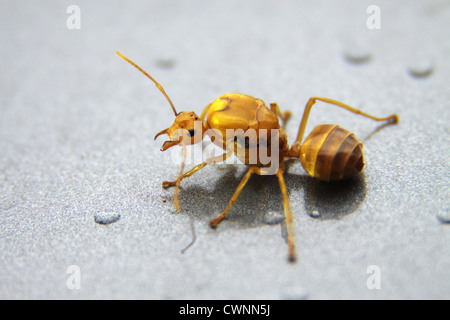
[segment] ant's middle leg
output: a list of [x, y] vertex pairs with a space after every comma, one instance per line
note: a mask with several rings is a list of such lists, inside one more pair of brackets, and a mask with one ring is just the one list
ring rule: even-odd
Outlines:
[[275, 102], [271, 103], [270, 102], [271, 111], [275, 113], [283, 122], [282, 126], [285, 127], [287, 123], [287, 121], [291, 118], [292, 114], [290, 111], [281, 112], [281, 110], [277, 103]]

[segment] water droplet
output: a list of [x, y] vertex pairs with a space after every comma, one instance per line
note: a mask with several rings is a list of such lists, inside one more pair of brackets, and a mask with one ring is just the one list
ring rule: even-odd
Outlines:
[[182, 212], [181, 209], [182, 211], [181, 207], [179, 212], [174, 206], [170, 208], [169, 207], [168, 212], [171, 214], [178, 214]]
[[319, 218], [321, 217], [321, 213], [316, 209], [315, 209], [310, 212], [309, 213], [310, 217], [315, 218]]
[[432, 74], [433, 70], [434, 67], [432, 62], [428, 59], [422, 59], [414, 62], [409, 66], [408, 71], [411, 76], [415, 78], [423, 78], [428, 76]]
[[295, 288], [290, 288], [284, 289], [284, 291], [281, 296], [282, 299], [287, 300], [306, 300], [308, 297], [308, 293], [304, 288], [300, 287], [293, 287]]
[[272, 225], [280, 224], [285, 218], [284, 214], [282, 214], [279, 212], [267, 212], [263, 217], [263, 221], [265, 224]]
[[344, 59], [348, 62], [352, 64], [361, 64], [369, 62], [371, 59], [371, 54], [366, 50], [362, 48], [358, 47], [353, 47], [351, 48], [347, 48], [344, 53]]
[[105, 225], [113, 223], [119, 220], [120, 218], [120, 214], [116, 212], [110, 211], [99, 211], [101, 212], [97, 212], [94, 216], [94, 220], [96, 223]]
[[171, 58], [160, 58], [155, 61], [155, 64], [159, 67], [163, 69], [169, 69], [173, 67], [176, 63], [175, 59]]
[[446, 223], [450, 223], [450, 210], [448, 208], [444, 208], [443, 210], [437, 213], [437, 217], [440, 222], [446, 224]]

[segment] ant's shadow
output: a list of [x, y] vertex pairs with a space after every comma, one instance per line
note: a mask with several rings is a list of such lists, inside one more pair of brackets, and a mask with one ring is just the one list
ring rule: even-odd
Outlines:
[[[326, 182], [307, 176], [302, 175], [303, 181], [303, 185], [297, 188], [304, 188], [304, 208], [307, 214], [313, 218], [325, 220], [334, 220], [342, 218], [356, 211], [359, 206], [365, 198], [366, 194], [366, 185], [364, 172], [342, 181], [336, 181]], [[297, 174], [291, 174], [287, 173], [285, 179], [292, 185], [299, 181]]]
[[[301, 166], [298, 160], [291, 160], [285, 162], [286, 169], [284, 176], [290, 200], [291, 208], [294, 217], [305, 212], [311, 217], [324, 220], [339, 219], [354, 212], [365, 198], [366, 192], [365, 175], [361, 173], [344, 181], [330, 182], [324, 182], [308, 176]], [[264, 225], [281, 223], [284, 218], [283, 200], [278, 181], [275, 175], [260, 176], [253, 174], [237, 200], [230, 210], [225, 220], [217, 227], [217, 231], [228, 228], [252, 228]], [[204, 221], [208, 221], [222, 212], [226, 207], [247, 170], [245, 166], [228, 165], [224, 167], [212, 165], [196, 174], [207, 174], [207, 170], [218, 170], [224, 172], [221, 177], [214, 181], [210, 188], [192, 183], [180, 190], [179, 198], [182, 211], [192, 219]], [[295, 193], [301, 196], [303, 190], [303, 202], [291, 194]], [[290, 173], [295, 170], [302, 173]], [[193, 175], [190, 179], [195, 179], [197, 175]], [[168, 203], [173, 204], [173, 198]]]
[[[284, 178], [287, 186], [288, 194], [303, 189], [304, 203], [304, 211], [298, 200], [290, 197], [291, 210], [294, 216], [305, 212], [313, 218], [326, 220], [331, 219], [339, 219], [354, 212], [365, 198], [366, 192], [365, 178], [363, 172], [347, 180], [335, 182], [324, 182], [310, 177], [305, 174], [293, 174], [288, 171], [296, 160], [288, 160], [284, 163], [286, 167]], [[237, 200], [228, 213], [227, 217], [218, 227], [215, 231], [225, 230], [229, 228], [238, 228], [242, 229], [251, 228], [267, 225], [281, 224], [281, 234], [285, 242], [287, 242], [287, 231], [284, 216], [283, 199], [277, 178], [273, 175], [261, 176], [255, 174], [250, 179]], [[215, 217], [225, 209], [247, 169], [239, 171], [237, 165], [229, 165], [224, 168], [212, 165], [207, 169], [224, 171], [223, 175], [209, 188], [192, 184], [180, 191], [179, 198], [182, 210], [190, 219], [192, 236], [192, 240], [180, 253], [184, 253], [196, 242], [196, 237], [194, 225], [194, 220], [207, 221]], [[206, 169], [203, 174], [207, 173]]]
[[[291, 210], [294, 217], [305, 212], [314, 219], [329, 220], [340, 219], [356, 211], [366, 196], [366, 187], [365, 176], [363, 172], [343, 181], [325, 182], [308, 176], [297, 159], [287, 159], [285, 163], [285, 170], [284, 177], [290, 199]], [[250, 179], [237, 200], [228, 213], [227, 218], [218, 226], [217, 230], [223, 230], [229, 228], [252, 228], [264, 225], [282, 224], [282, 236], [286, 240], [286, 227], [284, 221], [283, 199], [277, 178], [273, 175], [269, 176], [259, 176], [254, 174]], [[191, 184], [180, 191], [179, 199], [182, 211], [190, 217], [193, 236], [193, 240], [182, 252], [191, 246], [196, 239], [193, 224], [193, 220], [207, 221], [216, 217], [226, 208], [247, 169], [234, 165], [229, 165], [224, 168], [219, 165], [211, 165], [195, 175], [191, 179], [195, 178], [202, 174], [207, 175], [207, 170], [219, 170], [225, 172], [209, 187]], [[376, 133], [392, 123], [390, 122], [379, 126], [364, 139], [365, 143]], [[303, 191], [303, 202], [291, 195], [295, 193], [300, 195]], [[294, 171], [302, 173], [293, 173], [289, 171]]]

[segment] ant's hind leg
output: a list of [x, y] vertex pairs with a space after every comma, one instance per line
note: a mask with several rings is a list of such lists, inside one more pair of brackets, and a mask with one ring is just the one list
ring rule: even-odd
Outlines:
[[375, 121], [389, 121], [393, 123], [398, 123], [399, 119], [397, 115], [393, 114], [387, 117], [376, 117], [361, 111], [361, 110], [352, 107], [339, 101], [327, 98], [321, 97], [311, 97], [308, 101], [305, 108], [299, 128], [296, 140], [292, 146], [289, 153], [295, 157], [298, 153], [300, 149], [303, 139], [307, 123], [312, 106], [316, 103], [317, 100], [333, 105], [340, 107], [349, 111], [355, 114], [360, 115], [366, 117]]
[[290, 262], [295, 262], [296, 260], [295, 246], [294, 235], [294, 227], [293, 222], [294, 224], [292, 213], [290, 208], [289, 199], [286, 186], [284, 179], [282, 170], [278, 170], [276, 174], [279, 181], [280, 187], [283, 197], [283, 201], [285, 217], [286, 224], [287, 228], [288, 240], [288, 258]]

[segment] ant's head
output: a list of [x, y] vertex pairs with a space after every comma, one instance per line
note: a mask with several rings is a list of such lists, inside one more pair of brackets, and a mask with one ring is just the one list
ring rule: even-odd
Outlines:
[[177, 113], [173, 104], [163, 88], [157, 81], [141, 68], [133, 62], [117, 51], [117, 54], [123, 59], [128, 62], [142, 72], [146, 76], [155, 83], [156, 87], [163, 93], [170, 105], [175, 115], [175, 122], [168, 128], [163, 130], [156, 134], [155, 139], [162, 134], [167, 134], [170, 140], [165, 142], [160, 151], [164, 151], [173, 146], [181, 143], [184, 145], [194, 144], [200, 142], [202, 139], [204, 129], [201, 121], [197, 115], [193, 112], [183, 112]]
[[174, 123], [168, 128], [163, 130], [156, 134], [155, 139], [159, 136], [163, 134], [167, 134], [170, 140], [165, 142], [164, 143], [161, 149], [162, 152], [173, 146], [181, 143], [187, 145], [194, 144], [200, 142], [202, 138], [203, 127], [202, 122], [197, 115], [193, 112], [181, 112], [176, 115]]

